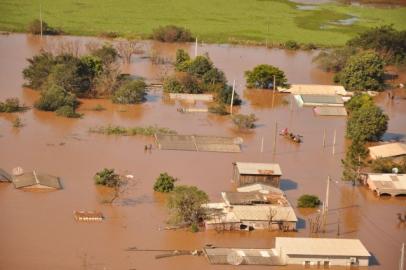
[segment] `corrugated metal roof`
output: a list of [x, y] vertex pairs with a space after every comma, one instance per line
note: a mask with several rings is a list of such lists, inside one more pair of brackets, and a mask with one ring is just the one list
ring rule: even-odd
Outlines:
[[372, 174], [368, 174], [368, 181], [372, 181], [379, 190], [380, 193], [384, 193], [387, 190], [393, 190], [404, 191], [406, 194], [406, 174], [386, 174], [370, 173]]
[[276, 237], [275, 244], [275, 250], [282, 250], [282, 252], [288, 255], [331, 256], [371, 256], [360, 240], [356, 239], [344, 239], [322, 238], [304, 238], [282, 237]]
[[292, 207], [288, 206], [268, 205], [234, 205], [231, 210], [235, 215], [237, 219], [244, 221], [244, 220], [249, 221], [266, 221], [270, 220], [270, 215], [273, 214], [272, 221], [287, 221], [296, 222], [297, 218]]
[[381, 157], [381, 158], [390, 157], [394, 157], [399, 156], [406, 155], [406, 144], [404, 143], [386, 143], [388, 144], [384, 144], [376, 146], [369, 147], [369, 149], [371, 157], [375, 159]]
[[343, 105], [344, 103], [343, 98], [342, 100], [341, 96], [335, 95], [312, 95], [302, 94], [304, 95], [300, 95], [303, 101], [304, 105], [321, 104], [319, 105], [326, 104], [330, 104]]
[[12, 177], [7, 172], [2, 169], [0, 169], [0, 182], [11, 182]]
[[347, 116], [347, 112], [345, 108], [346, 107], [331, 107], [317, 106], [319, 107], [315, 107], [314, 110], [317, 115], [324, 116]]
[[289, 88], [285, 89], [281, 89], [282, 92], [289, 92], [295, 95], [305, 94], [324, 95], [347, 95], [348, 93], [343, 86], [337, 85], [327, 85], [307, 84], [292, 84]]
[[282, 175], [281, 169], [279, 165], [280, 164], [272, 163], [252, 163], [240, 162], [236, 162], [237, 169], [240, 174], [259, 175]]
[[278, 255], [276, 255], [274, 249], [250, 249], [228, 248], [220, 248], [216, 247], [214, 248], [204, 248], [204, 252], [207, 258], [211, 264], [229, 264], [240, 265], [238, 264], [247, 265], [282, 265], [281, 261]]
[[53, 176], [33, 171], [33, 172], [26, 173], [12, 177], [12, 180], [16, 188], [21, 188], [34, 186], [38, 186], [38, 188], [41, 188], [41, 186], [46, 187], [57, 189], [61, 189], [61, 185], [58, 177]]

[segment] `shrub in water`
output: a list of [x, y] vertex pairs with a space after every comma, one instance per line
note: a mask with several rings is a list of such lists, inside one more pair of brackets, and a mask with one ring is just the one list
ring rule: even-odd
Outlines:
[[164, 42], [184, 42], [193, 41], [193, 37], [190, 31], [185, 28], [176, 26], [174, 25], [169, 25], [165, 26], [161, 26], [153, 30], [152, 39]]
[[320, 205], [320, 200], [317, 196], [305, 194], [299, 197], [297, 207], [304, 208], [314, 208]]
[[96, 173], [94, 177], [95, 183], [98, 185], [103, 185], [109, 187], [114, 187], [118, 186], [120, 182], [120, 178], [118, 174], [115, 173], [114, 169], [109, 169], [105, 168], [101, 171]]
[[157, 179], [156, 180], [153, 189], [158, 192], [163, 192], [165, 193], [170, 192], [174, 189], [175, 185], [174, 183], [178, 180], [177, 179], [169, 175], [165, 172], [166, 173], [161, 173]]
[[146, 100], [147, 91], [145, 82], [142, 80], [131, 80], [123, 83], [114, 93], [112, 99], [113, 103], [127, 104], [131, 104], [140, 103]]

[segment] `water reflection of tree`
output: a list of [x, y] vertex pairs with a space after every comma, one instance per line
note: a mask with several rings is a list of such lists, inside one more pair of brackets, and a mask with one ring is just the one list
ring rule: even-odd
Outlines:
[[287, 95], [286, 94], [276, 93], [274, 94], [272, 90], [249, 89], [245, 89], [243, 93], [243, 97], [249, 101], [252, 108], [259, 109], [266, 109], [274, 107], [280, 107], [289, 104], [289, 100]]

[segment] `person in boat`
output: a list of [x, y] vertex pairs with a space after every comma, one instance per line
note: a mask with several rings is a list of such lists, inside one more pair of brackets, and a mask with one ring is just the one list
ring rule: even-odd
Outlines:
[[295, 135], [293, 140], [296, 142], [300, 143], [301, 141], [300, 136], [299, 135]]
[[288, 128], [285, 128], [281, 130], [280, 135], [284, 136], [288, 135]]

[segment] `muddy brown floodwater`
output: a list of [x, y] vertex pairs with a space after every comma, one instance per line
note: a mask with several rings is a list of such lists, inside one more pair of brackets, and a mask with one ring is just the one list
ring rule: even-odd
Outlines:
[[[160, 172], [166, 172], [180, 179], [179, 184], [195, 185], [207, 192], [212, 200], [219, 200], [221, 191], [232, 189], [231, 176], [231, 163], [235, 161], [279, 162], [283, 172], [282, 186], [293, 205], [302, 193], [312, 193], [324, 198], [327, 175], [332, 177], [330, 209], [326, 237], [336, 237], [338, 220], [340, 224], [340, 237], [359, 238], [374, 256], [372, 269], [395, 269], [398, 265], [401, 243], [406, 241], [406, 229], [398, 227], [396, 213], [406, 211], [406, 198], [379, 199], [363, 187], [355, 187], [340, 181], [341, 170], [340, 162], [345, 150], [345, 118], [315, 116], [310, 108], [301, 109], [286, 103], [292, 102], [290, 95], [277, 95], [275, 106], [271, 109], [270, 92], [244, 90], [243, 72], [261, 63], [273, 64], [285, 70], [290, 83], [330, 83], [332, 76], [317, 69], [312, 62], [313, 52], [287, 52], [282, 50], [224, 45], [199, 45], [199, 53], [208, 53], [216, 65], [224, 71], [229, 81], [237, 79], [237, 91], [244, 100], [240, 112], [255, 113], [259, 119], [259, 126], [252, 133], [240, 134], [234, 130], [228, 118], [203, 114], [180, 114], [175, 109], [180, 105], [163, 101], [161, 91], [150, 92], [146, 103], [139, 105], [114, 105], [105, 100], [83, 100], [80, 110], [84, 115], [83, 119], [67, 119], [33, 109], [19, 114], [25, 126], [19, 130], [14, 129], [11, 122], [17, 115], [0, 115], [0, 167], [9, 171], [18, 165], [29, 171], [34, 169], [62, 177], [63, 190], [52, 192], [28, 192], [14, 189], [13, 184], [0, 184], [0, 269], [175, 269], [236, 269], [230, 266], [210, 266], [203, 257], [184, 256], [156, 260], [154, 252], [125, 252], [126, 248], [135, 246], [140, 249], [198, 249], [208, 243], [220, 246], [272, 248], [275, 236], [308, 236], [307, 211], [296, 211], [300, 220], [298, 233], [280, 233], [264, 231], [219, 233], [212, 231], [195, 232], [158, 230], [166, 224], [165, 197], [153, 193], [152, 184]], [[244, 138], [243, 152], [238, 154], [167, 151], [154, 150], [145, 154], [142, 147], [153, 140], [141, 137], [111, 137], [87, 133], [90, 127], [107, 124], [130, 126], [154, 124], [174, 129], [181, 133], [190, 133], [239, 136]], [[0, 99], [16, 96], [29, 106], [39, 97], [37, 92], [23, 88], [22, 70], [27, 64], [26, 59], [39, 52], [42, 44], [38, 38], [20, 34], [0, 36]], [[131, 64], [122, 68], [126, 72], [154, 81], [170, 69], [151, 64], [146, 55], [151, 48], [163, 56], [173, 57], [178, 47], [186, 48], [191, 54], [194, 50], [192, 45], [167, 44], [143, 42], [146, 54], [136, 56]], [[106, 192], [94, 185], [92, 178], [95, 172], [105, 167], [114, 168], [119, 172], [134, 175], [125, 193], [112, 205], [101, 204]], [[406, 136], [406, 100], [398, 98], [391, 102], [382, 94], [376, 101], [391, 116], [387, 136]], [[275, 120], [279, 127], [287, 127], [304, 136], [304, 143], [298, 147], [278, 137], [276, 154], [271, 153]], [[102, 211], [106, 218], [104, 222], [91, 224], [74, 222], [72, 212], [80, 209]], [[94, 39], [81, 37], [45, 37], [43, 44], [52, 43], [62, 39], [76, 40], [83, 44]], [[333, 130], [337, 130], [337, 152], [332, 156]], [[328, 147], [322, 148], [323, 128], [327, 130]], [[105, 111], [97, 112], [88, 110], [97, 104], [107, 107]], [[265, 269], [266, 267], [242, 266], [237, 269]], [[261, 137], [264, 137], [264, 152], [260, 153]], [[283, 267], [279, 269], [297, 269], [298, 267]]]

